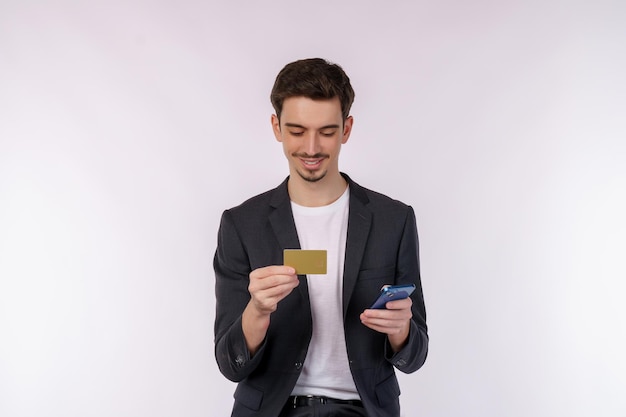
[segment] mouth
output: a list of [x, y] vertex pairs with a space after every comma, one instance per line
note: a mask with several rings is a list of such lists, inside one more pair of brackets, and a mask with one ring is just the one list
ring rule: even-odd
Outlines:
[[315, 170], [319, 168], [326, 157], [327, 156], [315, 155], [315, 157], [309, 157], [302, 155], [293, 155], [295, 156], [299, 159], [303, 167], [308, 170]]
[[304, 168], [311, 171], [319, 169], [323, 160], [323, 158], [313, 159], [302, 159], [301, 157], [300, 161], [301, 161]]

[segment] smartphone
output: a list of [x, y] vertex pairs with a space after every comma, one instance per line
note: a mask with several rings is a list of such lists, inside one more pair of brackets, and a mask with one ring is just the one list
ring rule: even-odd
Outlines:
[[401, 285], [387, 286], [382, 288], [380, 293], [377, 299], [372, 305], [369, 309], [384, 309], [387, 302], [397, 300], [403, 299], [409, 297], [416, 287], [415, 284], [407, 284]]

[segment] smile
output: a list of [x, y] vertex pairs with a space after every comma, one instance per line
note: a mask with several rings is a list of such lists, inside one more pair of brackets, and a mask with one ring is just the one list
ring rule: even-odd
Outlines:
[[310, 169], [315, 169], [319, 168], [319, 167], [324, 159], [325, 158], [309, 159], [304, 159], [300, 158], [300, 160], [305, 168]]

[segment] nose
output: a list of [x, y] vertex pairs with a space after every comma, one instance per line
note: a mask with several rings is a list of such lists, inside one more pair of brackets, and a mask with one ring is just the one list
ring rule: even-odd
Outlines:
[[304, 146], [304, 150], [308, 156], [312, 156], [316, 154], [320, 151], [320, 142], [318, 134], [316, 132], [312, 132], [306, 136]]

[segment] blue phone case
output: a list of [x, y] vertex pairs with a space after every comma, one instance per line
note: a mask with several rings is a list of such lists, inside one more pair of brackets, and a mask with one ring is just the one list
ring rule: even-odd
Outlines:
[[409, 297], [416, 288], [414, 284], [410, 284], [404, 285], [389, 286], [382, 289], [377, 299], [370, 308], [373, 309], [384, 309], [387, 302], [395, 300], [403, 299]]

